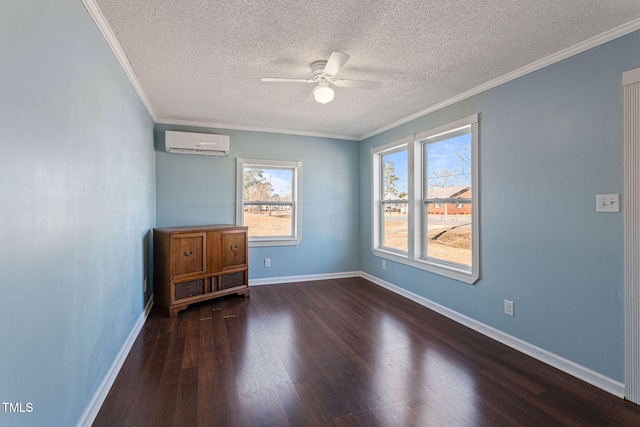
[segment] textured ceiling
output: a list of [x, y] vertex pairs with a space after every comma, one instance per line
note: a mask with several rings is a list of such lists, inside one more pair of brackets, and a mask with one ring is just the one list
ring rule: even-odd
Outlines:
[[[617, 28], [640, 28], [640, 1], [636, 0], [452, 0], [360, 1], [336, 0], [235, 0], [84, 0], [97, 5], [127, 58], [152, 115], [161, 123], [197, 122], [234, 128], [284, 130], [288, 132], [335, 135], [358, 139], [531, 64]], [[313, 61], [327, 59], [332, 51], [346, 52], [351, 58], [337, 78], [381, 81], [384, 85], [376, 91], [337, 88], [334, 101], [325, 105], [307, 101], [313, 84], [261, 82], [260, 77], [310, 78], [310, 65]]]

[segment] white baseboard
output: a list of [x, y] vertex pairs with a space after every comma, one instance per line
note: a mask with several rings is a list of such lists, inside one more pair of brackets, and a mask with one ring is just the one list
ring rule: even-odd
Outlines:
[[115, 359], [104, 378], [100, 384], [76, 425], [76, 427], [90, 427], [93, 423], [116, 378], [149, 314], [153, 305], [154, 297], [152, 293], [142, 313], [122, 346]]
[[625, 398], [625, 389], [624, 384], [555, 354], [473, 319], [421, 296], [361, 271], [361, 277], [430, 309], [495, 340], [536, 359], [597, 387], [620, 398]]
[[249, 279], [249, 286], [270, 285], [268, 284], [288, 283], [321, 280], [327, 280], [341, 278], [358, 277], [362, 277], [362, 272], [358, 271], [354, 271], [352, 272], [332, 273], [311, 275], [295, 276], [289, 276], [269, 278], [259, 279]]

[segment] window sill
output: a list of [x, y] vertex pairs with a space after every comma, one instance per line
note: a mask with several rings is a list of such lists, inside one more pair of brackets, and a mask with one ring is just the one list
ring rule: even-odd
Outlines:
[[249, 247], [265, 247], [288, 246], [295, 246], [300, 243], [301, 239], [290, 238], [268, 239], [258, 239], [252, 240], [250, 237], [249, 242]]
[[479, 279], [479, 275], [468, 271], [464, 269], [438, 263], [432, 262], [434, 261], [410, 259], [408, 257], [380, 249], [372, 249], [373, 254], [378, 257], [396, 262], [436, 274], [469, 284], [473, 284]]

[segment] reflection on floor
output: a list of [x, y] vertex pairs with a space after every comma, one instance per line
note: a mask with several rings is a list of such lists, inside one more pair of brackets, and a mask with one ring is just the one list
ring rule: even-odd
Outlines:
[[580, 425], [640, 425], [640, 408], [528, 357], [361, 278], [322, 281], [252, 287], [250, 299], [230, 297], [190, 307], [171, 319], [154, 310], [143, 328], [96, 419], [94, 426], [134, 425], [139, 426], [363, 426]]

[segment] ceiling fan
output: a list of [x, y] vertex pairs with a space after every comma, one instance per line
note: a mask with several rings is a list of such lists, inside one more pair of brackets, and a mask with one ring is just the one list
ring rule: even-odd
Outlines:
[[341, 52], [333, 52], [330, 56], [328, 61], [316, 61], [311, 64], [311, 72], [313, 77], [311, 79], [293, 78], [265, 77], [260, 80], [267, 82], [286, 82], [309, 83], [317, 83], [311, 94], [316, 101], [320, 103], [325, 104], [332, 101], [334, 97], [334, 91], [331, 84], [337, 87], [368, 89], [376, 89], [381, 86], [381, 82], [357, 80], [338, 79], [334, 79], [337, 74], [350, 58], [350, 56]]

